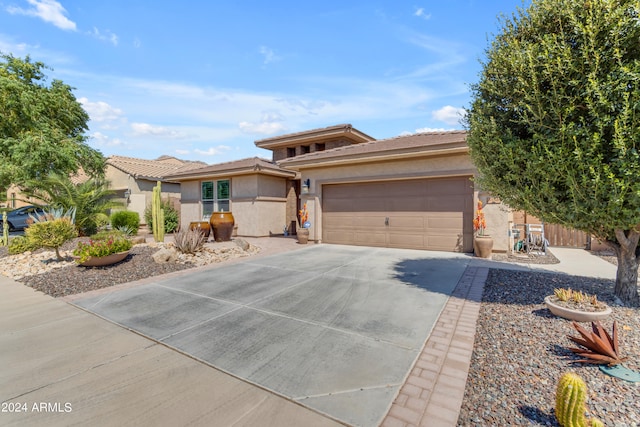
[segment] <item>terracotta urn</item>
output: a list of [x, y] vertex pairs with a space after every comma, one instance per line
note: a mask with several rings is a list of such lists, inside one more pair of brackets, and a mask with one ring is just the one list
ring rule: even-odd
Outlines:
[[210, 218], [210, 224], [213, 231], [213, 237], [216, 242], [230, 241], [231, 239], [235, 222], [232, 212], [213, 212]]
[[490, 236], [484, 235], [478, 235], [474, 237], [474, 250], [475, 256], [488, 259], [491, 259], [492, 253], [493, 244], [493, 240]]
[[197, 230], [202, 231], [204, 235], [207, 240], [210, 234], [210, 223], [206, 221], [193, 221], [195, 222], [190, 222], [189, 229], [193, 230]]
[[297, 236], [299, 245], [300, 244], [306, 244], [308, 243], [309, 235], [309, 229], [307, 228], [301, 228], [297, 230]]

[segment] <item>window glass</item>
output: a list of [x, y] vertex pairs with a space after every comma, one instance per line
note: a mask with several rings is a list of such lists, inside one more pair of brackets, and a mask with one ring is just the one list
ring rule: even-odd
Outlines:
[[207, 182], [202, 182], [202, 200], [212, 200], [214, 199], [213, 188], [213, 182], [209, 181]]
[[210, 218], [214, 210], [214, 202], [212, 201], [204, 201], [202, 202], [203, 208], [203, 215], [202, 219], [208, 221]]
[[212, 213], [221, 211], [230, 212], [230, 180], [220, 180], [218, 181], [206, 181], [201, 183], [202, 193], [201, 197], [202, 207], [202, 216], [203, 220], [208, 220]]
[[218, 201], [218, 211], [223, 212], [229, 212], [230, 210], [230, 203], [227, 199], [227, 201]]
[[229, 189], [229, 180], [220, 180], [222, 181], [217, 181], [217, 199], [220, 200], [229, 199], [230, 194]]

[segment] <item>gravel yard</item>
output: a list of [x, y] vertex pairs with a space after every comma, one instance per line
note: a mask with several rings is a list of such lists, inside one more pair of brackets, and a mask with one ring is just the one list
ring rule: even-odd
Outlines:
[[[640, 426], [640, 383], [631, 383], [605, 375], [596, 366], [571, 363], [578, 358], [565, 348], [575, 345], [567, 339], [567, 335], [578, 336], [569, 321], [553, 316], [543, 305], [544, 296], [552, 294], [554, 288], [567, 287], [597, 295], [599, 299], [614, 306], [613, 281], [563, 275], [513, 271], [492, 269], [485, 286], [476, 332], [473, 355], [458, 426], [503, 426], [558, 425], [554, 416], [555, 390], [558, 379], [564, 372], [571, 370], [581, 375], [587, 384], [589, 398], [587, 404], [589, 415], [598, 417], [608, 426]], [[613, 319], [617, 320], [619, 329], [621, 352], [630, 358], [626, 364], [630, 369], [640, 370], [640, 310], [613, 306], [613, 317], [602, 323], [610, 333]]]
[[[176, 271], [183, 270], [206, 264], [213, 263], [236, 257], [248, 256], [259, 251], [258, 247], [250, 246], [246, 251], [234, 245], [217, 249], [207, 247], [205, 251], [200, 252], [198, 257], [181, 255], [181, 261], [161, 264], [155, 262], [151, 255], [161, 248], [153, 244], [134, 245], [126, 259], [112, 266], [88, 268], [77, 265], [70, 256], [79, 239], [75, 239], [62, 246], [61, 251], [66, 254], [65, 261], [60, 263], [54, 260], [54, 252], [39, 250], [30, 255], [17, 255], [5, 259], [4, 264], [0, 264], [0, 271], [6, 268], [15, 280], [53, 297], [58, 297], [81, 293]], [[0, 262], [8, 256], [6, 247], [0, 247]], [[6, 267], [9, 263], [9, 258], [15, 260], [17, 265], [13, 267]], [[26, 269], [29, 274], [22, 277], [23, 272], [17, 273], [21, 269]], [[35, 266], [28, 269], [30, 261], [34, 261]], [[30, 274], [35, 271], [39, 274]]]

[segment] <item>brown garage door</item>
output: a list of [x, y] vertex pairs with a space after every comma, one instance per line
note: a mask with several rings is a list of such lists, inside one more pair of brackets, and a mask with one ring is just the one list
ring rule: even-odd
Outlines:
[[473, 189], [470, 177], [426, 179], [323, 185], [322, 189], [323, 211], [323, 241], [327, 243], [405, 248], [437, 250], [461, 252], [471, 252], [473, 247], [472, 241]]

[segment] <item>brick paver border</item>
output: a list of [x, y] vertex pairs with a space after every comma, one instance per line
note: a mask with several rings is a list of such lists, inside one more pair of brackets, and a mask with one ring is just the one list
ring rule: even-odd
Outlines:
[[488, 267], [468, 267], [444, 307], [432, 332], [426, 342], [421, 352], [383, 421], [381, 427], [407, 427], [416, 426], [443, 427], [456, 426], [463, 398], [473, 348], [476, 325], [484, 286], [488, 273]]

